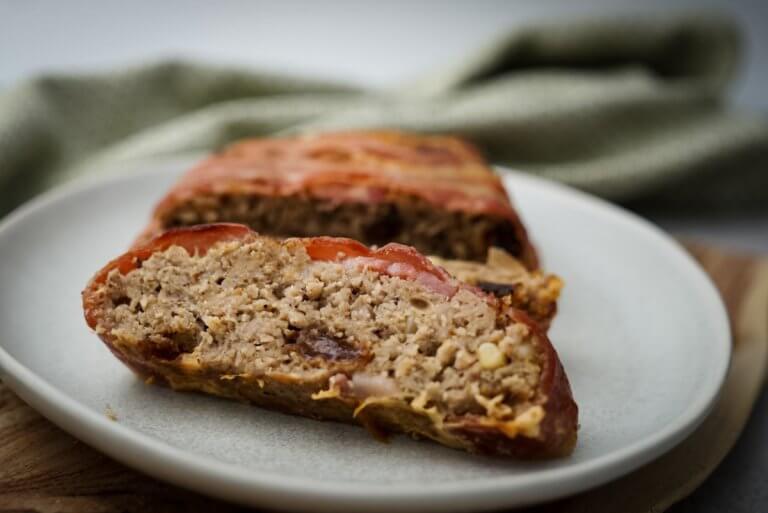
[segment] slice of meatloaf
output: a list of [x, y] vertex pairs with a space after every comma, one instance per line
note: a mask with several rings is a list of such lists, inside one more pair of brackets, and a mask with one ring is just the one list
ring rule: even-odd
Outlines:
[[432, 439], [449, 446], [477, 452], [525, 458], [554, 457], [570, 454], [576, 441], [577, 411], [562, 365], [543, 331], [527, 316], [477, 288], [458, 281], [410, 247], [394, 243], [375, 250], [349, 239], [324, 237], [280, 240], [259, 236], [243, 225], [219, 224], [172, 230], [116, 259], [96, 274], [82, 294], [86, 320], [116, 356], [141, 376], [179, 390], [192, 390], [249, 401], [260, 406], [309, 417], [360, 423], [377, 432], [403, 432]]
[[491, 246], [502, 247], [532, 270], [538, 266], [536, 254], [500, 180], [472, 146], [456, 137], [419, 135], [379, 131], [322, 134], [287, 138], [254, 139], [242, 141], [209, 158], [185, 174], [156, 207], [150, 225], [138, 240], [145, 241], [169, 228], [219, 222], [243, 223], [264, 234], [281, 237], [326, 235], [351, 237], [370, 245], [398, 242], [414, 246], [423, 253], [449, 258], [482, 261]]
[[429, 257], [432, 262], [446, 269], [453, 277], [477, 287], [497, 297], [501, 302], [524, 312], [540, 325], [546, 332], [557, 311], [557, 301], [563, 286], [562, 280], [557, 276], [537, 270], [528, 270], [519, 261], [500, 248], [489, 248], [486, 263], [443, 259], [433, 256]]

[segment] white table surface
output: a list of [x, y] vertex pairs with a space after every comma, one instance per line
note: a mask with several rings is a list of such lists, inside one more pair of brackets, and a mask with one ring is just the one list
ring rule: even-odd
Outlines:
[[[747, 52], [741, 75], [729, 95], [734, 107], [768, 113], [768, 2], [763, 0], [709, 1], [681, 0], [646, 0], [641, 3], [628, 0], [534, 1], [344, 1], [329, 2], [309, 1], [162, 1], [70, 0], [66, 2], [31, 0], [0, 0], [0, 88], [40, 72], [98, 70], [170, 57], [186, 57], [345, 81], [370, 87], [387, 87], [446, 63], [508, 29], [536, 20], [634, 12], [666, 12], [691, 7], [719, 8], [731, 13], [744, 27]], [[764, 395], [741, 441], [712, 480], [673, 510], [677, 512], [768, 511], [768, 487], [764, 486], [768, 463], [768, 398]], [[653, 220], [674, 233], [749, 251], [768, 253], [768, 207], [763, 214], [730, 218], [657, 217]]]

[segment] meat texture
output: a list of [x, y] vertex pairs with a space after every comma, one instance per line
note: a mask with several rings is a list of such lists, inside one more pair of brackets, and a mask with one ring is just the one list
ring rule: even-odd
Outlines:
[[578, 414], [562, 364], [542, 328], [525, 313], [493, 295], [457, 279], [410, 247], [394, 243], [374, 250], [354, 240], [332, 237], [275, 239], [258, 235], [242, 224], [216, 224], [170, 230], [110, 262], [93, 277], [82, 294], [86, 321], [116, 356], [145, 379], [181, 390], [191, 390], [248, 401], [260, 406], [314, 418], [360, 423], [376, 433], [403, 432], [474, 452], [522, 458], [567, 456], [575, 446]]

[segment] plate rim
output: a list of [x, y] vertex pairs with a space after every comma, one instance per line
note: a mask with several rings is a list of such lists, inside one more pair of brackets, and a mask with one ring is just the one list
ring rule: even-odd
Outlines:
[[[658, 431], [617, 450], [566, 468], [554, 468], [531, 474], [468, 479], [459, 483], [398, 483], [393, 495], [393, 485], [364, 483], [345, 484], [302, 477], [272, 475], [178, 448], [142, 432], [112, 421], [89, 408], [13, 358], [0, 342], [0, 375], [6, 384], [38, 412], [69, 433], [117, 460], [161, 480], [231, 501], [280, 508], [309, 508], [327, 511], [364, 506], [378, 510], [400, 507], [447, 511], [464, 509], [469, 505], [477, 509], [526, 505], [555, 499], [595, 487], [622, 476], [663, 454], [686, 438], [709, 414], [720, 394], [732, 356], [730, 325], [723, 302], [713, 283], [699, 265], [676, 241], [645, 219], [621, 207], [563, 184], [496, 165], [514, 201], [515, 187], [509, 182], [524, 182], [579, 207], [590, 209], [641, 232], [680, 261], [689, 281], [698, 288], [697, 301], [712, 314], [712, 322], [719, 330], [713, 337], [719, 341], [716, 375], [678, 416]], [[30, 216], [71, 195], [167, 172], [170, 164], [190, 161], [192, 156], [177, 156], [142, 161], [149, 169], [130, 173], [91, 175], [77, 179], [39, 195], [17, 208], [0, 221], [0, 237]], [[138, 167], [136, 161], [120, 164], [126, 167]]]

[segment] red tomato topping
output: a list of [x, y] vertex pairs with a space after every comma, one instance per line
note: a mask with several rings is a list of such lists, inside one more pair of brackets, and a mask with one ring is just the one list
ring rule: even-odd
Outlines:
[[383, 274], [418, 282], [436, 292], [450, 297], [460, 288], [453, 278], [443, 269], [435, 265], [424, 256], [412, 247], [396, 243], [390, 243], [379, 249], [372, 250], [357, 241], [345, 238], [322, 237], [304, 239], [305, 246], [310, 257], [314, 260], [343, 262], [348, 265], [359, 266], [371, 269]]
[[[311, 259], [319, 261], [334, 261], [350, 266], [367, 268], [383, 274], [417, 282], [433, 291], [450, 297], [461, 288], [468, 289], [479, 295], [486, 296], [480, 290], [456, 281], [443, 269], [435, 265], [412, 247], [396, 243], [390, 243], [381, 248], [373, 250], [353, 239], [332, 237], [299, 238]], [[258, 235], [245, 225], [229, 223], [217, 223], [169, 230], [146, 244], [126, 253], [111, 262], [96, 275], [93, 282], [102, 284], [113, 269], [118, 269], [121, 274], [126, 274], [139, 267], [141, 262], [149, 258], [153, 253], [165, 250], [172, 246], [180, 246], [190, 254], [205, 254], [209, 248], [218, 242], [242, 239]]]

